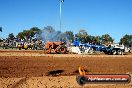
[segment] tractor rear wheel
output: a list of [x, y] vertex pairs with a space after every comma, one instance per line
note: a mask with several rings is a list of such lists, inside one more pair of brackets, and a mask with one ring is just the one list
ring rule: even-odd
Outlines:
[[67, 50], [65, 46], [59, 46], [58, 50], [60, 54], [65, 54]]
[[51, 53], [51, 49], [47, 49], [45, 50], [46, 54], [50, 54]]

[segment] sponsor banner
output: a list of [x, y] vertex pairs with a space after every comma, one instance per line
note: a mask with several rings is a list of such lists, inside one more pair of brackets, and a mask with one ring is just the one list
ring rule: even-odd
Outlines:
[[131, 78], [129, 74], [100, 74], [102, 75], [98, 74], [94, 74], [90, 75], [80, 75], [76, 77], [76, 80], [79, 85], [84, 85], [82, 84], [89, 83], [89, 84], [92, 83], [115, 83], [113, 84], [118, 83], [129, 83], [131, 80]]

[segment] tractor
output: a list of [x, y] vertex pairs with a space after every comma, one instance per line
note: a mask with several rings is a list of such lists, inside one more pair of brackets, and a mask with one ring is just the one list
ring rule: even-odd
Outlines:
[[64, 42], [47, 42], [44, 47], [44, 52], [47, 54], [55, 53], [56, 54], [65, 54], [67, 51], [67, 47], [66, 47]]
[[114, 44], [112, 44], [102, 50], [105, 54], [114, 55], [123, 55], [123, 53], [125, 50], [125, 49], [124, 45]]

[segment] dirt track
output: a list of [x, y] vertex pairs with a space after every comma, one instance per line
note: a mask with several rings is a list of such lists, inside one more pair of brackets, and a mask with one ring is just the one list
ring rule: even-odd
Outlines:
[[[82, 67], [86, 68], [87, 74], [124, 74], [128, 73], [131, 74], [132, 72], [132, 55], [115, 56], [101, 55], [94, 56], [88, 55], [74, 55], [76, 54], [70, 55], [69, 54], [63, 55], [46, 55], [41, 51], [17, 51], [0, 51], [0, 72], [1, 82], [0, 80], [1, 86], [3, 82], [6, 82], [3, 80], [10, 80], [9, 82], [7, 81], [7, 85], [11, 86], [9, 87], [12, 88], [13, 88], [16, 82], [16, 81], [13, 84], [13, 80], [16, 80], [20, 81], [21, 79], [25, 80], [30, 79], [28, 82], [32, 80], [33, 83], [37, 81], [33, 81], [35, 80], [43, 81], [51, 79], [52, 82], [54, 80], [53, 84], [54, 83], [56, 83], [52, 86], [56, 87], [76, 87], [74, 88], [79, 87], [76, 82], [75, 77], [78, 73], [78, 67], [80, 66], [84, 66]], [[63, 83], [64, 85], [61, 84], [61, 86], [54, 86], [57, 84], [55, 80], [59, 81], [61, 80], [65, 81], [69, 79], [68, 77], [70, 77], [73, 83], [69, 82], [69, 86], [68, 85], [67, 83]], [[127, 87], [131, 87], [132, 85], [130, 84], [128, 85], [122, 85], [125, 87], [122, 87], [122, 88]], [[110, 86], [106, 85], [104, 87], [108, 88], [107, 87], [111, 88], [112, 86], [115, 88], [115, 86], [111, 85]], [[25, 87], [23, 86], [19, 88], [30, 88], [31, 86], [32, 85], [27, 83], [29, 85], [30, 85], [29, 87]], [[40, 86], [39, 88], [43, 88], [43, 87], [45, 84], [42, 83], [41, 85], [43, 84], [43, 86]], [[121, 85], [119, 85], [118, 84], [119, 88], [121, 88], [121, 87]], [[91, 87], [98, 87], [96, 86], [92, 86], [91, 84]], [[20, 85], [17, 84], [17, 87], [14, 88], [16, 88]], [[5, 86], [6, 88], [6, 84], [1, 87]], [[8, 85], [11, 83], [13, 85]], [[51, 77], [51, 76], [55, 76], [56, 77]], [[51, 86], [46, 86], [49, 87], [53, 87]], [[45, 82], [50, 82], [48, 81], [47, 81]], [[25, 84], [24, 84], [22, 85], [27, 85]], [[84, 87], [89, 87], [87, 86], [86, 86]], [[35, 87], [34, 87], [32, 88], [37, 88]]]

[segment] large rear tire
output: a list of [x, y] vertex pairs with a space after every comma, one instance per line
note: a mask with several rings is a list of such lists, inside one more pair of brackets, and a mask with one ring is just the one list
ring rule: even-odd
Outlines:
[[64, 46], [58, 46], [57, 48], [57, 52], [61, 54], [65, 54], [67, 52], [67, 48]]
[[47, 49], [45, 50], [46, 54], [50, 54], [51, 53], [51, 49]]
[[65, 54], [67, 50], [68, 49], [64, 46], [61, 46], [60, 49], [61, 54]]

